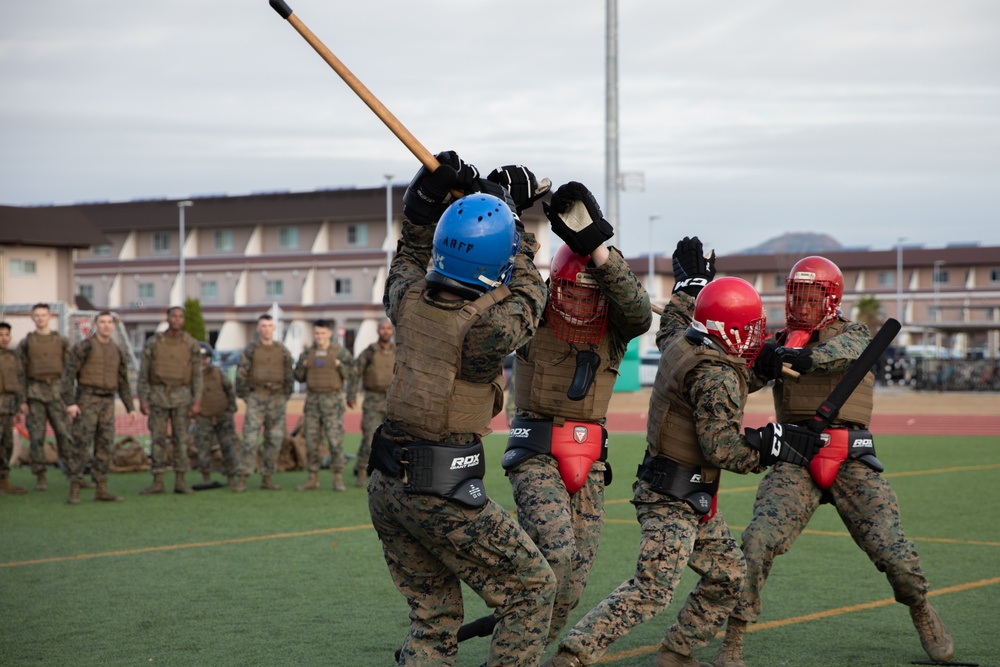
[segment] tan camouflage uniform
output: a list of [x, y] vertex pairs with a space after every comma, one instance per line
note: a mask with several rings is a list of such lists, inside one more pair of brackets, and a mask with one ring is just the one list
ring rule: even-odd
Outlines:
[[[343, 448], [344, 430], [345, 397], [343, 389], [329, 392], [319, 392], [307, 389], [303, 412], [307, 459], [307, 471], [318, 472], [321, 463], [319, 453], [323, 439], [327, 439], [331, 456], [330, 469], [331, 473], [342, 473], [345, 466], [345, 457]], [[331, 363], [335, 363], [345, 387], [353, 381], [354, 360], [349, 351], [341, 345], [332, 342], [327, 350], [336, 352], [335, 358]], [[300, 382], [307, 382], [309, 370], [307, 363], [310, 351], [318, 347], [314, 344], [302, 352], [294, 368], [294, 379]]]
[[[519, 523], [538, 546], [556, 575], [557, 591], [548, 640], [555, 640], [564, 627], [570, 611], [578, 605], [597, 551], [604, 514], [604, 478], [606, 463], [594, 462], [583, 488], [573, 495], [569, 494], [561, 477], [556, 459], [549, 455], [536, 455], [508, 472], [516, 504]], [[651, 323], [651, 309], [648, 295], [617, 249], [611, 248], [609, 260], [600, 267], [590, 266], [590, 272], [608, 299], [609, 311], [605, 337], [609, 342], [609, 370], [616, 373], [631, 339], [648, 331]], [[519, 406], [515, 415], [517, 419], [528, 420], [550, 419], [561, 415], [532, 412]], [[530, 343], [517, 353], [526, 357]], [[594, 420], [603, 425], [605, 418]], [[541, 327], [551, 326], [543, 321]]]
[[46, 421], [51, 425], [55, 436], [59, 458], [65, 462], [72, 456], [72, 436], [61, 393], [61, 373], [69, 356], [70, 346], [68, 339], [53, 331], [46, 335], [57, 337], [62, 343], [62, 365], [59, 375], [46, 379], [33, 377], [32, 365], [30, 361], [29, 344], [32, 337], [42, 335], [34, 332], [25, 337], [18, 345], [16, 351], [24, 367], [27, 383], [26, 397], [29, 410], [26, 422], [30, 443], [31, 469], [33, 474], [44, 473], [47, 467], [44, 446], [46, 434]]
[[359, 384], [364, 393], [362, 407], [361, 430], [361, 438], [354, 469], [355, 474], [366, 469], [371, 451], [372, 436], [377, 428], [386, 418], [386, 404], [388, 387], [368, 387], [365, 381], [365, 372], [372, 363], [375, 354], [390, 355], [394, 361], [396, 346], [391, 341], [388, 346], [383, 348], [377, 341], [364, 349], [355, 362], [354, 380], [347, 390], [347, 397], [352, 400], [357, 395]]
[[[163, 473], [168, 469], [167, 458], [168, 446], [172, 454], [172, 470], [184, 474], [190, 467], [188, 455], [189, 430], [191, 419], [189, 412], [194, 402], [200, 401], [203, 390], [203, 375], [201, 371], [200, 350], [198, 342], [186, 332], [182, 331], [181, 336], [185, 346], [189, 348], [191, 369], [190, 382], [172, 387], [154, 378], [153, 367], [154, 354], [158, 345], [166, 345], [167, 332], [161, 332], [147, 342], [143, 351], [138, 378], [138, 395], [140, 402], [148, 402], [150, 406], [148, 423], [152, 438], [152, 459], [151, 472], [154, 476]], [[170, 434], [168, 437], [168, 422], [170, 427]]]
[[[94, 345], [101, 343], [92, 337], [83, 340], [72, 348], [62, 377], [62, 397], [66, 405], [78, 405], [80, 413], [73, 422], [74, 455], [68, 464], [70, 481], [82, 482], [85, 465], [91, 458], [91, 443], [93, 444], [92, 477], [97, 482], [106, 481], [110, 467], [111, 453], [115, 435], [115, 391], [87, 386], [79, 382], [80, 369], [88, 358]], [[119, 361], [117, 371], [117, 391], [127, 412], [135, 411], [131, 387], [128, 377], [127, 357], [119, 348]], [[112, 341], [105, 345], [117, 345]]]
[[[653, 491], [647, 482], [638, 479], [633, 486], [636, 513], [642, 532], [635, 574], [613, 591], [572, 628], [559, 646], [560, 656], [572, 656], [585, 665], [595, 664], [612, 643], [636, 626], [656, 616], [670, 604], [686, 565], [702, 576], [678, 613], [677, 621], [666, 631], [662, 644], [665, 649], [689, 657], [694, 648], [707, 644], [721, 627], [738, 599], [745, 572], [744, 558], [720, 511], [704, 523], [687, 503]], [[741, 426], [747, 396], [732, 366], [711, 360], [697, 364], [685, 377], [683, 388], [693, 410], [697, 437], [706, 460], [723, 469], [741, 473], [760, 472], [758, 452], [746, 445]], [[661, 352], [677, 341], [692, 321], [694, 298], [678, 291], [664, 309], [656, 342]]]
[[0, 349], [0, 370], [3, 374], [0, 378], [0, 480], [8, 480], [10, 471], [9, 464], [13, 449], [13, 430], [14, 418], [19, 412], [21, 406], [25, 400], [24, 390], [26, 383], [22, 362], [14, 351], [6, 349]]
[[227, 407], [223, 413], [215, 416], [206, 416], [203, 412], [195, 417], [192, 430], [194, 442], [196, 446], [198, 470], [203, 474], [210, 474], [212, 470], [212, 451], [214, 442], [218, 442], [222, 457], [223, 472], [228, 478], [237, 474], [237, 455], [239, 444], [235, 429], [234, 417], [238, 408], [233, 384], [228, 375], [213, 365], [203, 368], [203, 377], [207, 383], [210, 372], [218, 372], [221, 385], [227, 399]]
[[[535, 544], [500, 505], [490, 500], [478, 509], [432, 495], [411, 495], [404, 490], [404, 480], [373, 470], [369, 484], [369, 507], [392, 579], [409, 604], [411, 626], [401, 651], [400, 665], [435, 667], [455, 664], [458, 649], [455, 635], [463, 620], [462, 581], [495, 610], [498, 618], [487, 665], [535, 666], [545, 647], [555, 589], [553, 573]], [[534, 235], [524, 233], [509, 287], [512, 295], [484, 313], [464, 338], [461, 379], [488, 384], [499, 374], [504, 356], [526, 342], [536, 329], [545, 301], [545, 287], [533, 263]], [[396, 324], [399, 305], [410, 286], [424, 277], [431, 255], [434, 226], [421, 227], [405, 221], [398, 253], [392, 263], [385, 298], [389, 318]], [[382, 435], [403, 444], [417, 439], [386, 420]], [[462, 445], [477, 441], [475, 433], [453, 433], [442, 444]], [[438, 307], [456, 311], [468, 302], [429, 299]]]
[[[244, 348], [237, 366], [235, 388], [237, 396], [245, 400], [246, 406], [242, 433], [243, 441], [240, 453], [239, 476], [249, 476], [256, 469], [258, 449], [262, 455], [262, 474], [271, 475], [276, 471], [278, 456], [286, 434], [286, 405], [294, 389], [293, 362], [292, 356], [285, 347], [276, 341], [271, 344], [281, 346], [283, 360], [284, 376], [280, 386], [270, 389], [252, 386], [251, 377], [254, 352], [263, 344], [256, 340]], [[263, 445], [257, 440], [263, 428]]]

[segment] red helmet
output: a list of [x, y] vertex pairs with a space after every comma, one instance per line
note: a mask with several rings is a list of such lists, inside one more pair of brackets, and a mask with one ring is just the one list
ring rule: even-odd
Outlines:
[[714, 280], [702, 289], [696, 298], [693, 319], [694, 328], [714, 338], [729, 355], [743, 357], [750, 366], [761, 350], [766, 336], [766, 319], [760, 296], [750, 283], [738, 277], [725, 277]]
[[588, 269], [589, 256], [580, 256], [563, 244], [556, 252], [550, 266], [550, 290], [545, 320], [552, 326], [555, 337], [568, 342], [592, 345], [599, 343], [605, 332], [608, 308], [607, 299]]
[[831, 261], [821, 256], [809, 256], [798, 261], [792, 268], [786, 283], [786, 328], [793, 330], [818, 330], [823, 328], [837, 317], [843, 293], [843, 276], [839, 268]]

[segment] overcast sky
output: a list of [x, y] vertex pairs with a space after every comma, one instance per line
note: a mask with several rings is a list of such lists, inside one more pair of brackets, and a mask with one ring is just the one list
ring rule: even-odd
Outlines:
[[[1000, 246], [1000, 2], [951, 0], [730, 1], [619, 0], [620, 170], [644, 174], [645, 190], [620, 193], [621, 240], [628, 255], [648, 252], [652, 217], [656, 216], [652, 248], [667, 253], [681, 235], [696, 234], [721, 253], [738, 251], [785, 232], [823, 232], [850, 247], [892, 248], [900, 237], [930, 247], [966, 242]], [[7, 4], [0, 26], [0, 204], [19, 205], [269, 191], [383, 185], [385, 173], [406, 184], [419, 165], [417, 161], [266, 0], [37, 0]], [[605, 202], [605, 2], [596, 0], [445, 0], [348, 2], [288, 0], [297, 15], [432, 153], [451, 148], [483, 170], [517, 161], [557, 183], [580, 180]]]

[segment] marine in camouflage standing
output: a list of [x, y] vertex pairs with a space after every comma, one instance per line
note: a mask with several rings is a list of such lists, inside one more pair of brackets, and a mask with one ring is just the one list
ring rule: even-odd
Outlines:
[[748, 365], [759, 352], [766, 330], [761, 298], [750, 284], [736, 277], [714, 280], [714, 254], [706, 260], [699, 240], [683, 238], [674, 254], [675, 291], [661, 318], [656, 343], [662, 353], [650, 400], [646, 452], [633, 487], [635, 511], [642, 530], [635, 575], [613, 591], [572, 628], [546, 666], [577, 667], [596, 663], [615, 640], [662, 611], [670, 604], [685, 567], [690, 566], [701, 578], [679, 611], [676, 622], [667, 630], [654, 660], [655, 667], [712, 667], [692, 657], [693, 650], [710, 642], [735, 604], [741, 588], [745, 567], [743, 556], [715, 502], [721, 469], [745, 474], [758, 471], [778, 460], [794, 460], [805, 466], [822, 444], [819, 437], [805, 429], [773, 424], [740, 432], [748, 389]]
[[140, 491], [141, 495], [164, 494], [163, 478], [168, 466], [167, 457], [168, 451], [172, 452], [175, 481], [174, 492], [178, 494], [193, 494], [183, 478], [189, 467], [188, 442], [191, 419], [199, 414], [203, 387], [203, 376], [200, 370], [200, 348], [198, 342], [184, 330], [184, 309], [177, 307], [167, 309], [168, 329], [148, 340], [143, 351], [138, 378], [138, 394], [141, 412], [147, 416], [152, 439], [152, 485]]
[[[614, 233], [589, 189], [573, 181], [558, 188], [545, 208], [554, 232], [567, 243], [555, 252], [550, 269], [548, 302], [542, 322], [530, 342], [518, 350], [514, 363], [516, 416], [512, 422], [503, 464], [512, 486], [519, 522], [547, 559], [557, 579], [557, 590], [547, 641], [554, 642], [565, 625], [570, 611], [578, 605], [596, 555], [604, 516], [604, 488], [611, 474], [607, 464], [607, 434], [604, 425], [618, 369], [630, 340], [648, 331], [652, 320], [649, 297], [617, 249], [604, 245]], [[537, 191], [534, 175], [524, 167], [506, 166], [489, 175], [510, 188], [512, 198], [518, 204], [527, 193]]]
[[136, 418], [126, 356], [112, 338], [116, 322], [110, 312], [102, 311], [95, 317], [95, 334], [79, 342], [71, 350], [62, 379], [62, 392], [67, 414], [73, 421], [73, 456], [68, 463], [70, 483], [69, 504], [78, 504], [80, 490], [86, 464], [91, 458], [91, 443], [93, 443], [92, 464], [92, 475], [96, 483], [95, 501], [122, 502], [123, 498], [110, 492], [107, 486], [108, 475], [115, 434], [115, 393], [119, 395], [132, 420]]
[[451, 151], [438, 155], [441, 165], [433, 173], [421, 168], [404, 195], [404, 223], [399, 250], [392, 263], [384, 300], [388, 315], [396, 327], [398, 369], [389, 390], [387, 419], [374, 436], [369, 467], [368, 499], [371, 519], [380, 538], [390, 575], [409, 606], [410, 629], [398, 657], [398, 665], [433, 667], [454, 665], [458, 653], [457, 634], [463, 618], [462, 582], [494, 609], [498, 619], [487, 665], [536, 666], [545, 646], [554, 592], [554, 575], [537, 547], [504, 508], [487, 497], [482, 482], [486, 462], [481, 439], [502, 407], [502, 358], [525, 343], [536, 329], [545, 301], [544, 283], [533, 263], [534, 236], [516, 231], [519, 222], [504, 200], [487, 194], [470, 194], [450, 204], [451, 192], [493, 191], [505, 198], [503, 189], [478, 177], [478, 172]]
[[212, 347], [206, 343], [200, 343], [200, 356], [204, 387], [199, 414], [195, 417], [192, 432], [198, 455], [198, 468], [202, 475], [202, 483], [207, 484], [211, 482], [213, 443], [218, 442], [221, 451], [223, 470], [229, 484], [233, 485], [237, 470], [237, 453], [238, 443], [234, 421], [237, 410], [236, 394], [232, 383], [227, 374], [212, 364]]
[[13, 428], [15, 421], [23, 418], [22, 406], [25, 402], [25, 388], [26, 380], [20, 359], [13, 351], [8, 349], [11, 342], [11, 326], [6, 322], [0, 322], [0, 495], [18, 495], [28, 493], [26, 488], [11, 483], [9, 479], [9, 463], [13, 448]]
[[[235, 386], [237, 396], [246, 400], [239, 468], [233, 492], [245, 492], [246, 480], [256, 467], [258, 450], [261, 450], [262, 468], [261, 490], [281, 490], [280, 486], [271, 479], [277, 467], [277, 459], [286, 434], [286, 405], [294, 389], [293, 362], [290, 352], [280, 343], [274, 340], [275, 325], [271, 316], [266, 314], [259, 317], [257, 327], [258, 339], [244, 348], [237, 366]], [[257, 442], [263, 428], [263, 446]]]
[[338, 343], [331, 340], [335, 322], [321, 318], [313, 324], [313, 344], [301, 353], [294, 369], [294, 376], [297, 381], [305, 383], [307, 387], [305, 404], [303, 411], [308, 473], [307, 481], [296, 488], [301, 491], [319, 489], [318, 472], [320, 468], [320, 447], [324, 439], [328, 440], [331, 457], [330, 468], [333, 479], [333, 491], [346, 491], [343, 481], [345, 458], [343, 449], [345, 401], [344, 388], [352, 383], [354, 374], [352, 354]]
[[60, 383], [70, 347], [69, 341], [59, 333], [50, 329], [51, 313], [48, 304], [40, 303], [33, 306], [30, 316], [37, 328], [18, 344], [17, 353], [24, 367], [27, 380], [26, 403], [27, 414], [26, 425], [29, 436], [32, 473], [36, 475], [35, 491], [47, 491], [45, 448], [46, 422], [51, 424], [55, 437], [59, 457], [64, 463], [72, 454], [72, 437], [61, 394]]
[[[880, 473], [883, 467], [874, 456], [874, 442], [868, 428], [872, 412], [874, 376], [870, 373], [842, 407], [829, 428], [830, 443], [808, 468], [780, 463], [768, 472], [758, 486], [752, 521], [742, 534], [742, 547], [747, 563], [747, 578], [743, 593], [728, 622], [726, 636], [714, 661], [718, 667], [747, 667], [743, 660], [743, 638], [747, 624], [759, 621], [761, 610], [761, 592], [776, 557], [787, 552], [821, 503], [832, 503], [853, 538], [880, 572], [885, 573], [897, 601], [907, 606], [923, 647], [932, 661], [947, 662], [954, 654], [954, 641], [927, 598], [929, 587], [913, 542], [906, 537], [901, 526], [897, 496]], [[774, 379], [773, 394], [777, 419], [805, 425], [871, 340], [867, 326], [845, 319], [840, 312], [844, 278], [836, 265], [824, 257], [813, 256], [795, 263], [786, 282], [786, 328], [768, 340], [755, 366], [750, 390], [758, 390]], [[793, 380], [784, 377], [781, 368], [786, 363], [802, 376]]]
[[364, 488], [367, 482], [367, 467], [370, 454], [373, 434], [386, 417], [387, 390], [392, 379], [396, 354], [396, 347], [392, 340], [395, 329], [391, 321], [384, 318], [377, 327], [378, 340], [364, 349], [355, 362], [354, 380], [350, 385], [347, 392], [347, 406], [353, 410], [356, 406], [356, 396], [359, 383], [364, 392], [361, 422], [361, 438], [354, 469], [357, 487]]

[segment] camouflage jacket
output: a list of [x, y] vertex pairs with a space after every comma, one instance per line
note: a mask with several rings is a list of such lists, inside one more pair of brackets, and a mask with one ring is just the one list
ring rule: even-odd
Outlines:
[[[759, 464], [759, 451], [748, 446], [742, 431], [742, 424], [747, 395], [742, 393], [737, 371], [725, 363], [708, 360], [694, 367], [684, 379], [683, 390], [693, 409], [696, 431], [702, 453], [709, 462], [720, 468], [743, 474], [761, 472], [765, 469]], [[676, 292], [664, 308], [656, 338], [657, 346], [662, 353], [676, 336], [682, 336], [691, 323], [694, 309], [694, 298], [682, 292]]]
[[[343, 346], [337, 344], [338, 349], [336, 359], [339, 363], [339, 371], [345, 388], [349, 388], [355, 381], [355, 375], [354, 360], [350, 352]], [[310, 351], [316, 347], [315, 343], [304, 349], [295, 365], [293, 372], [294, 379], [299, 382], [304, 383], [307, 381], [307, 369], [306, 365]], [[330, 343], [330, 348], [334, 347], [334, 343]]]
[[[244, 347], [238, 363], [235, 378], [235, 385], [236, 395], [245, 400], [252, 391], [251, 374], [254, 354], [258, 346], [263, 345], [258, 339]], [[291, 354], [285, 346], [274, 340], [272, 344], [281, 346], [284, 372], [282, 386], [283, 392], [286, 398], [291, 396], [294, 390], [294, 384], [295, 380], [293, 368], [293, 359]]]
[[13, 358], [16, 377], [22, 391], [15, 393], [9, 393], [5, 392], [0, 395], [0, 414], [14, 414], [18, 412], [21, 406], [26, 400], [25, 388], [26, 386], [26, 379], [23, 364], [18, 354], [12, 350], [4, 349], [0, 349], [0, 355], [9, 355]]
[[[590, 271], [608, 300], [608, 321], [605, 336], [609, 344], [609, 357], [608, 364], [611, 369], [617, 370], [623, 358], [629, 342], [634, 338], [648, 332], [652, 323], [652, 314], [649, 296], [617, 248], [611, 247], [609, 259], [601, 267], [589, 266]], [[547, 416], [519, 408], [515, 412], [517, 419], [541, 419]], [[523, 357], [527, 357], [530, 347], [530, 341], [517, 352]], [[540, 326], [547, 326], [544, 319]]]
[[[509, 284], [510, 296], [484, 313], [465, 336], [462, 358], [461, 378], [466, 381], [486, 384], [502, 373], [503, 358], [527, 342], [537, 329], [545, 304], [547, 293], [544, 283], [533, 261], [536, 244], [533, 233], [523, 233]], [[404, 220], [402, 236], [397, 253], [392, 262], [383, 300], [390, 320], [398, 325], [398, 308], [410, 286], [424, 277], [431, 259], [434, 225], [419, 226]], [[460, 310], [468, 301], [442, 299], [429, 289], [423, 297], [427, 302], [445, 310]], [[384, 432], [388, 435], [405, 441], [414, 439], [386, 421]], [[456, 434], [443, 441], [448, 444], [465, 444], [474, 441], [474, 434]]]
[[[347, 388], [346, 395], [349, 400], [354, 400], [360, 388], [361, 389], [368, 389], [364, 386], [364, 375], [372, 361], [377, 349], [380, 348], [380, 343], [377, 341], [364, 349], [359, 355], [354, 364], [354, 370], [352, 381]], [[390, 341], [388, 349], [395, 355], [395, 343]]]
[[190, 349], [191, 361], [191, 379], [188, 385], [171, 388], [161, 383], [154, 383], [152, 377], [153, 356], [155, 348], [168, 333], [160, 332], [147, 342], [142, 355], [138, 379], [138, 397], [141, 402], [146, 401], [156, 407], [182, 407], [189, 406], [196, 401], [200, 401], [203, 390], [203, 375], [201, 371], [200, 347], [197, 341], [186, 332], [182, 331], [181, 335]]
[[[61, 383], [57, 380], [50, 383], [27, 379], [26, 392], [26, 398], [47, 402], [61, 400]], [[25, 336], [17, 346], [16, 351], [26, 375], [28, 367], [28, 345], [29, 337]], [[59, 337], [63, 345], [63, 364], [64, 368], [69, 356], [70, 348], [69, 339], [54, 331], [49, 334]]]
[[[81, 368], [89, 356], [92, 346], [92, 338], [86, 338], [74, 346], [71, 351], [65, 367], [62, 379], [61, 390], [64, 403], [68, 406], [77, 403], [76, 381]], [[125, 408], [130, 412], [135, 410], [130, 382], [129, 383], [126, 353], [119, 350], [120, 360], [117, 374], [118, 378], [118, 393]]]

